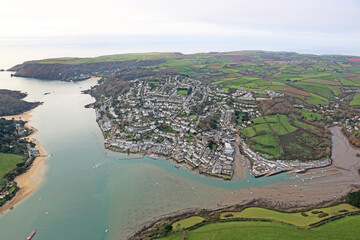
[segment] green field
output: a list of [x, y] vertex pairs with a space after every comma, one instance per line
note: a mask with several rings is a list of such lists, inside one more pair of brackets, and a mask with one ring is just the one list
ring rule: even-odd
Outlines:
[[261, 123], [265, 123], [266, 122], [264, 118], [265, 117], [257, 117], [259, 118], [255, 118], [251, 120], [252, 122], [257, 124]]
[[[340, 204], [332, 207], [317, 209], [313, 209], [309, 211], [303, 213], [303, 216], [301, 212], [293, 213], [287, 213], [275, 211], [257, 207], [253, 207], [247, 208], [240, 212], [225, 212], [221, 214], [220, 218], [223, 219], [239, 218], [258, 219], [266, 219], [279, 222], [287, 223], [296, 226], [305, 227], [331, 217], [344, 214], [344, 212], [354, 212], [359, 211], [359, 209], [349, 204]], [[319, 217], [320, 213], [325, 213], [329, 215], [324, 217]], [[230, 214], [233, 216], [225, 217]]]
[[177, 221], [172, 224], [173, 229], [179, 230], [188, 228], [200, 223], [204, 221], [205, 219], [203, 217], [197, 216], [193, 216], [191, 217]]
[[306, 118], [312, 121], [315, 120], [321, 120], [322, 118], [322, 116], [320, 114], [311, 112], [307, 110], [300, 110], [302, 114], [302, 117]]
[[269, 132], [268, 133], [256, 136], [252, 139], [256, 142], [263, 145], [276, 147], [278, 144], [276, 137], [274, 137], [274, 135]]
[[247, 137], [252, 137], [256, 134], [255, 130], [251, 127], [247, 127], [247, 128], [242, 129], [240, 132]]
[[274, 115], [268, 115], [251, 119], [252, 125], [240, 130], [240, 134], [246, 139], [246, 141], [253, 150], [275, 157], [277, 159], [285, 159], [289, 160], [296, 159], [303, 159], [307, 160], [324, 158], [326, 154], [324, 147], [316, 147], [320, 144], [322, 144], [327, 137], [326, 132], [321, 128], [317, 127], [317, 122], [307, 123], [307, 121], [319, 120], [323, 119], [321, 115], [317, 113], [312, 113], [306, 110], [299, 110], [286, 115], [282, 114]]
[[358, 93], [356, 94], [355, 94], [351, 102], [350, 101], [350, 105], [355, 106], [353, 105], [358, 105], [356, 106], [360, 105], [360, 94]]
[[248, 127], [241, 130], [240, 132], [243, 136], [248, 138], [255, 143], [253, 146], [257, 151], [271, 155], [275, 156], [280, 154], [280, 143], [276, 136], [285, 135], [293, 132], [297, 130], [297, 127], [291, 125], [287, 116], [285, 115], [266, 115], [268, 116], [255, 118], [250, 120], [255, 123]]
[[178, 89], [177, 94], [184, 95], [188, 95], [189, 91], [187, 90], [179, 90]]
[[360, 234], [360, 230], [359, 226], [360, 222], [360, 215], [356, 215], [342, 218], [325, 224], [315, 228], [307, 229], [300, 229], [294, 226], [276, 222], [246, 221], [238, 221], [218, 223], [211, 223], [200, 227], [190, 231], [174, 233], [161, 239], [166, 240], [183, 240], [185, 235], [187, 240], [206, 240], [210, 239], [215, 240], [232, 239], [236, 240], [239, 239], [255, 239], [253, 240], [264, 239], [268, 240], [273, 239], [282, 239], [286, 240], [293, 239], [309, 240], [318, 239], [332, 239], [336, 240], [343, 239], [351, 240], [359, 239]]
[[3, 178], [5, 174], [9, 172], [16, 167], [16, 164], [23, 162], [23, 159], [21, 155], [12, 154], [0, 153], [0, 185], [1, 187], [4, 183]]
[[323, 97], [313, 93], [310, 93], [310, 97], [306, 98], [306, 102], [312, 105], [325, 105], [329, 104], [329, 100]]
[[190, 115], [189, 118], [194, 119], [192, 120], [197, 120], [197, 115]]
[[190, 142], [194, 142], [195, 140], [196, 139], [192, 136], [186, 136], [184, 137], [185, 141]]
[[254, 144], [254, 146], [255, 150], [256, 150], [263, 153], [268, 154], [272, 156], [275, 156], [280, 154], [280, 149], [278, 145], [274, 146], [266, 146], [262, 144]]

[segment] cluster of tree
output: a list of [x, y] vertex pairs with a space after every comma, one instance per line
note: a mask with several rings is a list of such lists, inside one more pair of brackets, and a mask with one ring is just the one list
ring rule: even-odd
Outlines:
[[157, 72], [153, 70], [147, 68], [137, 67], [130, 68], [122, 68], [107, 72], [102, 76], [101, 83], [95, 86], [89, 91], [85, 91], [85, 93], [89, 93], [98, 100], [103, 96], [109, 97], [113, 97], [113, 99], [118, 96], [129, 92], [131, 85], [131, 80], [142, 78], [147, 78], [156, 77], [159, 79], [166, 77], [166, 75], [160, 75], [162, 74], [166, 74], [166, 71], [161, 71]]
[[217, 149], [218, 145], [215, 141], [211, 139], [211, 140], [208, 141], [208, 145], [207, 146], [213, 151], [215, 151]]
[[158, 127], [159, 130], [162, 131], [172, 133], [175, 131], [167, 124], [165, 123], [161, 124], [159, 124]]
[[[348, 135], [348, 139], [351, 144], [357, 147], [360, 147], [360, 133], [357, 133], [357, 132], [353, 134], [345, 134]], [[346, 132], [348, 131], [343, 131]]]
[[360, 189], [359, 191], [353, 192], [348, 194], [347, 198], [347, 202], [352, 205], [359, 208], [360, 206]]
[[285, 114], [291, 111], [292, 107], [290, 106], [292, 106], [288, 99], [280, 98], [276, 98], [272, 100], [265, 100], [259, 101], [259, 109], [263, 115], [280, 114]]
[[141, 68], [138, 67], [134, 68], [125, 68], [117, 70], [113, 72], [106, 73], [104, 76], [105, 81], [129, 81], [137, 79], [146, 77], [155, 76], [156, 74], [157, 73], [152, 70], [147, 68]]
[[32, 102], [27, 102], [21, 99], [27, 96], [27, 94], [19, 92], [20, 91], [14, 91], [2, 89], [0, 89], [0, 116], [13, 115], [19, 114], [30, 110], [33, 108], [37, 107], [40, 103], [36, 102], [30, 103]]
[[246, 122], [249, 121], [250, 117], [249, 119], [249, 115], [248, 112], [245, 112], [243, 113], [238, 110], [235, 110], [234, 115], [234, 119], [236, 123], [242, 122]]
[[201, 129], [203, 131], [208, 131], [214, 129], [218, 129], [219, 127], [219, 121], [220, 117], [221, 117], [219, 113], [216, 113], [214, 114], [202, 119], [201, 120], [197, 126], [197, 128]]
[[20, 127], [24, 129], [24, 126], [25, 122], [21, 121], [9, 120], [3, 119], [5, 118], [0, 118], [0, 152], [5, 153], [11, 153], [15, 154], [26, 155], [27, 153], [27, 144], [34, 144], [23, 139], [23, 137], [29, 135], [29, 130], [27, 130], [20, 134], [17, 130], [16, 124], [17, 126], [17, 123]]
[[313, 160], [320, 159], [325, 157], [329, 157], [331, 153], [331, 136], [326, 130], [317, 129], [318, 132], [316, 133], [300, 128], [297, 131], [283, 135], [278, 136], [280, 142], [280, 146], [283, 152], [284, 159], [293, 160], [291, 159], [308, 160]]
[[132, 83], [128, 82], [121, 81], [115, 82], [117, 81], [110, 81], [112, 82], [108, 82], [94, 86], [91, 90], [84, 92], [90, 94], [98, 100], [103, 96], [111, 97], [111, 96], [115, 97], [126, 93], [129, 92]]

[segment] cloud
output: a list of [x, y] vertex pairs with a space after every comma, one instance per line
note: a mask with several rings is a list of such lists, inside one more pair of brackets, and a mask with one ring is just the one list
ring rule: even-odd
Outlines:
[[283, 32], [359, 32], [360, 20], [359, 16], [360, 10], [360, 5], [358, 1], [310, 0], [293, 1], [283, 0], [272, 1], [264, 0], [242, 1], [226, 0], [220, 1], [216, 0], [188, 0], [178, 1], [156, 0], [150, 1], [146, 0], [104, 0], [100, 1], [90, 0], [55, 0], [51, 1], [45, 0], [2, 0], [0, 7], [0, 18], [1, 36], [51, 36], [105, 34], [121, 35], [138, 34], [175, 34], [179, 35], [194, 34], [212, 34], [235, 35], [240, 32], [264, 32], [268, 31]]
[[258, 49], [264, 49], [270, 46], [274, 49], [282, 48], [309, 49], [323, 48], [330, 49], [352, 49], [355, 53], [360, 51], [357, 41], [360, 31], [360, 2], [356, 0], [341, 1], [337, 0], [226, 0], [185, 0], [179, 1], [157, 0], [50, 0], [0, 0], [0, 46], [61, 45], [65, 46], [78, 45], [92, 45], [107, 44], [111, 45], [136, 43], [144, 46], [150, 40], [154, 47], [161, 43], [167, 46], [187, 46], [193, 49], [191, 42], [203, 42], [203, 46], [208, 46], [214, 48], [226, 48], [221, 44], [230, 44], [240, 49], [252, 46]]

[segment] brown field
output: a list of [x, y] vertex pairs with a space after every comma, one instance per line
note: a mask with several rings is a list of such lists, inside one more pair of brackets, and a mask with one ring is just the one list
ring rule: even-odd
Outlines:
[[287, 93], [291, 93], [302, 96], [306, 96], [306, 97], [310, 96], [307, 92], [294, 88], [288, 87], [284, 87], [278, 90], [278, 91], [282, 92], [286, 94]]
[[360, 77], [360, 74], [348, 72], [345, 72], [345, 74], [353, 76]]
[[264, 55], [260, 55], [260, 57], [264, 58], [266, 60], [268, 59], [276, 61], [274, 62], [280, 61], [291, 61], [291, 59], [288, 59], [282, 58], [278, 56], [272, 56]]
[[360, 58], [347, 58], [348, 61], [355, 62], [360, 62]]
[[222, 57], [226, 58], [233, 61], [234, 62], [250, 61], [251, 61], [251, 58], [249, 56], [241, 55], [223, 55]]

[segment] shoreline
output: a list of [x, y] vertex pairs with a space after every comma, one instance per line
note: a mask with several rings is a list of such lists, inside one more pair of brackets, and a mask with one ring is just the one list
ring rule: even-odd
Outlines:
[[0, 117], [9, 120], [13, 119], [26, 121], [25, 126], [33, 130], [33, 133], [24, 138], [36, 144], [35, 149], [39, 150], [40, 156], [35, 158], [30, 167], [27, 171], [20, 175], [15, 178], [14, 180], [19, 188], [20, 188], [14, 197], [9, 201], [4, 204], [0, 209], [0, 216], [4, 214], [8, 210], [12, 209], [28, 197], [41, 185], [44, 175], [46, 171], [46, 162], [44, 161], [47, 157], [47, 153], [37, 140], [33, 136], [37, 133], [37, 129], [28, 124], [32, 120], [32, 115], [31, 110], [18, 115], [6, 116]]
[[[178, 161], [174, 158], [170, 156], [166, 156], [158, 153], [144, 154], [140, 152], [132, 153], [127, 153], [114, 147], [104, 145], [104, 148], [109, 151], [116, 152], [129, 155], [130, 156], [135, 156], [134, 158], [124, 159], [125, 160], [141, 159], [142, 158], [147, 157], [155, 160], [160, 158], [166, 161], [168, 161], [176, 168], [181, 168], [190, 172], [191, 172], [207, 177], [205, 178], [209, 178], [221, 181], [231, 181], [235, 178], [227, 179], [223, 177], [216, 175], [200, 172], [198, 168], [194, 168], [189, 164], [185, 161], [181, 162]], [[246, 177], [247, 171], [242, 171], [244, 172], [240, 175], [236, 177], [236, 180], [238, 180]], [[151, 156], [154, 155], [156, 156]]]
[[101, 77], [97, 77], [93, 76], [94, 77], [91, 77], [85, 80], [98, 81], [102, 78]]

